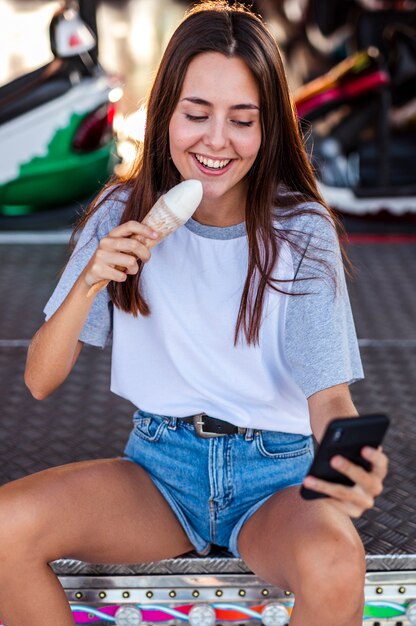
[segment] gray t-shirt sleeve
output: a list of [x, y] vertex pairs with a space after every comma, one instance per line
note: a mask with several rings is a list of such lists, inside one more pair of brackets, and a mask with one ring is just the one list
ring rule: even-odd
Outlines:
[[[117, 199], [112, 196], [94, 213], [85, 226], [80, 235], [75, 248], [55, 289], [45, 307], [44, 312], [47, 320], [51, 317], [64, 301], [78, 277], [87, 264], [94, 253], [101, 238], [108, 234], [119, 222], [124, 205], [121, 199]], [[112, 329], [112, 306], [107, 289], [103, 289], [96, 297], [81, 333], [79, 339], [88, 344], [99, 347], [104, 347], [110, 338]]]
[[[300, 249], [292, 254], [296, 278], [301, 279], [293, 284], [292, 292], [307, 294], [289, 296], [286, 318], [285, 339], [285, 351], [294, 379], [307, 397], [321, 390], [343, 383], [351, 384], [364, 376], [347, 288], [340, 249], [334, 226], [322, 213], [324, 209], [318, 205], [313, 206], [321, 211], [320, 215], [301, 216], [295, 227], [303, 233], [299, 235]], [[326, 266], [316, 261], [323, 260]]]

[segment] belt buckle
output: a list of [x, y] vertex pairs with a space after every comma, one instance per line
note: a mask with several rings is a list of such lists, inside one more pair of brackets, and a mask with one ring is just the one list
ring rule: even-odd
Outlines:
[[203, 428], [204, 424], [203, 418], [206, 413], [201, 413], [193, 416], [193, 425], [195, 429], [197, 436], [201, 438], [207, 438], [218, 437], [227, 436], [223, 433], [210, 433], [204, 432]]

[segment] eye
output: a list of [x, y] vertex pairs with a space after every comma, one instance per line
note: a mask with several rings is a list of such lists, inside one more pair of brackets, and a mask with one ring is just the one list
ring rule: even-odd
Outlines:
[[185, 115], [186, 119], [192, 121], [197, 122], [201, 122], [207, 119], [207, 116], [197, 116], [189, 114], [186, 113]]
[[238, 126], [249, 127], [253, 125], [253, 121], [244, 121], [234, 120], [233, 123]]

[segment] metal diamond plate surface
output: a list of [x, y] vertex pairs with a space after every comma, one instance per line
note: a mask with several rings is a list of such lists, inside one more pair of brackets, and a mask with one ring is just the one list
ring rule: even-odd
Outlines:
[[415, 291], [416, 261], [416, 244], [352, 244], [346, 249], [355, 269], [354, 275], [349, 282], [349, 291], [354, 314], [358, 338], [393, 340], [416, 340], [416, 296]]
[[69, 256], [68, 245], [16, 245], [0, 245], [0, 282], [2, 297], [2, 304], [0, 308], [0, 339], [30, 339], [42, 323], [44, 318], [42, 311], [62, 271]]

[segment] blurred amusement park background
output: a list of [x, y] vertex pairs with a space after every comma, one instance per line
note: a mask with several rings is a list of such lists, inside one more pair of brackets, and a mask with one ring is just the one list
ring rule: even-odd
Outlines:
[[[145, 98], [163, 48], [190, 3], [180, 0], [49, 0], [1, 0], [0, 9], [2, 36], [0, 43], [0, 231], [61, 228], [71, 226], [90, 199], [114, 170], [129, 167], [143, 134], [145, 121]], [[350, 230], [416, 231], [416, 10], [416, 0], [258, 0], [249, 3], [268, 23], [282, 51], [299, 119], [324, 198], [332, 207], [340, 211]]]

